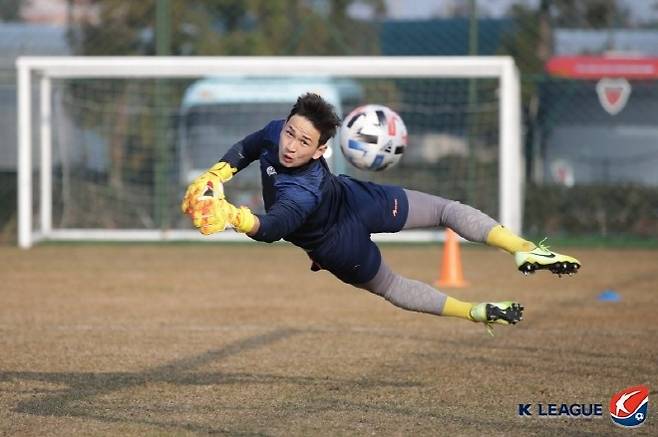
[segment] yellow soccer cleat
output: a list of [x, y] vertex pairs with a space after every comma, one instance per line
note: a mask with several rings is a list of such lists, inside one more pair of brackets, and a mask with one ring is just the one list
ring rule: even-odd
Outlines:
[[571, 275], [577, 273], [581, 266], [581, 264], [576, 258], [550, 251], [548, 246], [543, 244], [546, 239], [540, 242], [536, 248], [528, 252], [515, 252], [515, 261], [519, 271], [525, 274], [533, 273], [537, 270], [549, 270], [553, 273], [558, 275], [567, 274]]
[[469, 313], [470, 319], [475, 322], [479, 322], [485, 324], [489, 333], [493, 336], [493, 324], [513, 325], [523, 320], [523, 306], [517, 302], [509, 301], [501, 302], [484, 302], [473, 305]]

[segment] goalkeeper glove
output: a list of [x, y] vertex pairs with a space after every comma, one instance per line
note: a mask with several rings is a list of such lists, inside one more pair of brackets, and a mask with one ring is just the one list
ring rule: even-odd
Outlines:
[[231, 225], [236, 231], [244, 233], [250, 232], [254, 227], [256, 218], [252, 212], [246, 206], [236, 207], [224, 199], [214, 198], [202, 198], [195, 202], [192, 208], [192, 217], [194, 226], [197, 227], [202, 234], [207, 235], [222, 231], [226, 229], [227, 225]]
[[213, 193], [213, 197], [223, 199], [224, 197], [222, 184], [230, 180], [237, 169], [232, 167], [227, 163], [222, 161], [216, 164], [207, 171], [198, 177], [189, 185], [187, 189], [181, 205], [182, 212], [186, 214], [191, 214], [194, 208], [194, 204], [200, 196], [205, 196], [206, 190], [210, 189]]
[[222, 207], [222, 203], [228, 203], [223, 199], [204, 196], [197, 199], [190, 207], [192, 211], [190, 214], [194, 225], [202, 234], [207, 235], [222, 231], [226, 228], [228, 219], [226, 213]]

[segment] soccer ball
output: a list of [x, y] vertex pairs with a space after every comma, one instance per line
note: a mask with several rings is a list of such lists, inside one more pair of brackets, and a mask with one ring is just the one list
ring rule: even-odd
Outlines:
[[400, 116], [394, 111], [386, 106], [370, 104], [356, 108], [344, 119], [340, 132], [340, 142], [342, 153], [351, 164], [362, 170], [381, 171], [393, 166], [398, 163], [407, 146], [407, 130]]

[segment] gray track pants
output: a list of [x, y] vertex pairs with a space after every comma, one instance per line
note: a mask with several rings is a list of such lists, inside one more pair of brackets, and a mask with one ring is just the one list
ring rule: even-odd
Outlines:
[[[405, 190], [409, 204], [409, 213], [404, 229], [424, 228], [441, 226], [450, 228], [466, 239], [471, 241], [484, 243], [490, 230], [499, 223], [475, 208], [450, 200], [417, 191]], [[379, 270], [373, 279], [366, 283], [357, 285], [357, 287], [367, 290], [384, 298], [396, 306], [408, 310], [440, 315], [445, 303], [446, 295], [425, 283], [403, 277], [393, 272], [382, 259]]]

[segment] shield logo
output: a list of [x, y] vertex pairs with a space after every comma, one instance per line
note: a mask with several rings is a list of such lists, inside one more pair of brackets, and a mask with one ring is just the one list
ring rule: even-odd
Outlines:
[[601, 105], [610, 115], [615, 115], [621, 111], [625, 106], [631, 93], [631, 86], [627, 80], [623, 78], [604, 78], [599, 80], [596, 86], [596, 91]]

